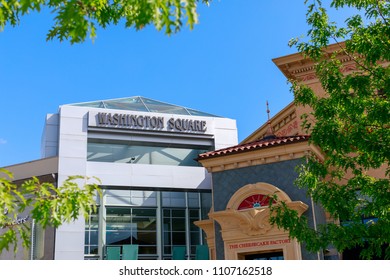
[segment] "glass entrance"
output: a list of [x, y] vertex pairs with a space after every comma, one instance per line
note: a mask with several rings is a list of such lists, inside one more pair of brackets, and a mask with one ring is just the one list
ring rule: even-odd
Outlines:
[[[186, 258], [191, 259], [195, 258], [196, 246], [204, 243], [204, 237], [200, 228], [194, 225], [194, 222], [205, 218], [211, 206], [211, 192], [203, 192], [171, 191], [149, 190], [119, 189], [104, 189], [103, 199], [98, 212], [90, 215], [85, 227], [85, 259], [106, 259], [107, 247], [122, 248], [126, 245], [138, 245], [138, 259], [173, 259], [173, 249], [179, 246], [186, 248]], [[99, 241], [99, 235], [103, 241]]]
[[272, 252], [258, 253], [245, 255], [245, 260], [284, 260], [284, 258], [283, 251], [276, 251]]

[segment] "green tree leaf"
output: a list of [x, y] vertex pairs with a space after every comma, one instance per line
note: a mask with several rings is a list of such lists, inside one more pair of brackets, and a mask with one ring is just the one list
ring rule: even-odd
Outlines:
[[170, 35], [180, 30], [185, 21], [191, 30], [198, 23], [197, 10], [197, 6], [199, 2], [208, 5], [211, 0], [114, 0], [112, 1], [104, 0], [0, 0], [0, 30], [4, 30], [7, 25], [14, 26], [18, 25], [23, 15], [34, 12], [38, 12], [44, 8], [49, 9], [54, 15], [54, 24], [47, 33], [47, 40], [57, 39], [60, 41], [68, 40], [71, 44], [83, 42], [89, 37], [95, 40], [98, 28], [106, 28], [110, 25], [116, 25], [120, 23], [124, 23], [125, 27], [139, 30], [149, 25], [154, 25], [157, 30], [165, 30], [166, 35]]
[[[313, 112], [304, 116], [303, 127], [311, 135], [310, 143], [321, 148], [326, 159], [321, 160], [313, 156], [308, 157], [307, 163], [299, 167], [296, 185], [307, 191], [314, 201], [322, 206], [334, 221], [320, 226], [315, 230], [310, 228], [305, 218], [300, 216], [281, 204], [275, 204], [271, 221], [279, 227], [289, 230], [291, 236], [303, 243], [309, 250], [318, 251], [333, 246], [341, 252], [359, 246], [363, 248], [360, 258], [390, 258], [390, 184], [389, 173], [390, 145], [390, 72], [388, 65], [390, 54], [390, 1], [353, 0], [334, 0], [329, 4], [331, 8], [342, 9], [347, 7], [356, 9], [357, 13], [346, 19], [346, 26], [339, 27], [329, 19], [327, 10], [320, 1], [307, 1], [307, 21], [310, 27], [307, 41], [292, 39], [289, 44], [295, 47], [314, 62], [316, 74], [325, 92], [325, 96], [317, 96], [314, 90], [298, 81], [291, 81], [296, 104], [311, 107]], [[347, 55], [356, 64], [356, 71], [346, 74], [342, 71], [343, 63], [339, 58], [339, 54]], [[328, 43], [339, 43], [340, 51], [329, 54], [327, 48]], [[379, 172], [375, 174], [373, 170], [387, 170], [386, 174]], [[345, 45], [338, 42], [345, 39]]]
[[89, 213], [96, 211], [95, 195], [102, 195], [99, 187], [100, 181], [96, 178], [91, 179], [80, 176], [73, 176], [68, 178], [61, 186], [57, 187], [50, 183], [41, 182], [35, 177], [22, 183], [22, 185], [18, 186], [11, 182], [12, 174], [6, 170], [2, 169], [0, 176], [0, 253], [4, 250], [9, 250], [12, 246], [15, 252], [18, 250], [18, 244], [22, 241], [22, 246], [28, 248], [30, 245], [30, 227], [25, 223], [17, 223], [18, 215], [23, 212], [28, 212], [29, 217], [35, 220], [34, 222], [44, 228], [49, 226], [53, 227], [57, 227], [66, 222], [70, 222], [77, 219], [81, 216], [88, 217]]

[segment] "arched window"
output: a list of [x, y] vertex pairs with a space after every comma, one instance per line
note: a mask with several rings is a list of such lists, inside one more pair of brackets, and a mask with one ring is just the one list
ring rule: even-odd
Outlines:
[[268, 206], [270, 201], [270, 197], [268, 195], [258, 194], [253, 194], [255, 195], [251, 195], [244, 199], [239, 205], [237, 209], [240, 210], [255, 208], [259, 208], [261, 207]]

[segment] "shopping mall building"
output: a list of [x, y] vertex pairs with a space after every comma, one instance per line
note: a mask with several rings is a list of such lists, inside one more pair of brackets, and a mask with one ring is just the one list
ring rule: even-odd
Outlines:
[[[296, 167], [301, 164], [308, 153], [322, 158], [321, 150], [307, 143], [310, 137], [301, 130], [301, 115], [311, 110], [291, 103], [275, 115], [266, 123], [238, 144], [236, 122], [230, 119], [141, 97], [116, 99], [60, 106], [58, 113], [47, 116], [42, 139], [42, 159], [7, 167], [15, 176], [16, 184], [35, 175], [41, 180], [60, 185], [68, 176], [79, 175], [101, 179], [102, 196], [98, 200], [98, 211], [90, 215], [88, 220], [80, 219], [73, 223], [64, 225], [56, 229], [41, 230], [28, 217], [28, 213], [21, 214], [21, 219], [31, 224], [33, 229], [31, 250], [18, 252], [17, 259], [126, 259], [129, 245], [136, 249], [135, 259], [196, 259], [200, 258], [242, 260], [259, 259], [338, 259], [343, 257], [332, 248], [314, 253], [307, 251], [303, 245], [290, 238], [287, 232], [269, 224], [269, 196], [277, 194], [279, 201], [283, 201], [300, 215], [304, 215], [313, 229], [324, 223], [331, 222], [330, 218], [305, 192], [293, 185], [297, 176]], [[275, 64], [287, 78], [293, 78], [311, 87], [319, 95], [324, 94], [314, 72], [313, 63], [298, 53], [273, 60]], [[357, 68], [349, 57], [344, 55], [342, 72], [349, 73]], [[2, 258], [14, 258], [13, 253], [3, 253]], [[207, 248], [201, 258], [196, 254]], [[334, 45], [329, 47], [330, 53], [338, 47]]]
[[[58, 113], [47, 115], [42, 140], [42, 159], [7, 167], [14, 175], [17, 182], [22, 181], [32, 176], [37, 176], [42, 180], [60, 185], [69, 176], [78, 175], [100, 178], [103, 196], [98, 200], [98, 212], [91, 214], [87, 222], [82, 218], [73, 223], [64, 225], [56, 229], [41, 230], [35, 226], [31, 252], [19, 252], [18, 258], [71, 259], [105, 259], [110, 248], [128, 244], [138, 244], [138, 259], [172, 259], [172, 247], [177, 246], [185, 246], [186, 258], [194, 258], [197, 245], [204, 244], [203, 231], [193, 223], [206, 218], [211, 206], [211, 175], [195, 160], [199, 154], [237, 144], [237, 132], [235, 120], [216, 116], [202, 112], [141, 97], [131, 97], [120, 99], [66, 105], [60, 106]], [[7, 255], [3, 254], [4, 258], [13, 256], [13, 252]]]

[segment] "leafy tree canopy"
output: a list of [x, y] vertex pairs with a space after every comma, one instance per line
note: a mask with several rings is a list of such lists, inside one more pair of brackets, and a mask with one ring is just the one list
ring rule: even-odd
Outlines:
[[[311, 135], [310, 143], [320, 147], [326, 157], [323, 161], [311, 156], [307, 163], [300, 167], [297, 185], [307, 190], [313, 200], [323, 206], [336, 223], [323, 224], [315, 230], [309, 227], [305, 217], [300, 217], [295, 213], [282, 205], [275, 207], [272, 221], [281, 227], [289, 230], [291, 235], [304, 243], [309, 250], [316, 251], [333, 246], [340, 251], [357, 247], [363, 248], [360, 257], [366, 259], [390, 257], [390, 182], [389, 178], [390, 138], [390, 71], [387, 66], [390, 59], [390, 2], [381, 0], [333, 0], [327, 8], [320, 0], [306, 0], [307, 9], [307, 22], [310, 27], [306, 39], [292, 39], [289, 45], [297, 47], [299, 51], [314, 61], [316, 74], [327, 95], [319, 97], [310, 87], [302, 85], [299, 81], [291, 80], [293, 90], [297, 104], [312, 107], [312, 113], [304, 116], [304, 126]], [[347, 18], [343, 27], [329, 20], [328, 9], [344, 9], [353, 7], [357, 13]], [[342, 73], [342, 62], [339, 54], [346, 54], [355, 62], [357, 70], [350, 74]], [[339, 44], [340, 50], [335, 53], [328, 53], [326, 46], [333, 43]], [[380, 169], [385, 172], [375, 174], [370, 171]]]
[[[95, 196], [100, 193], [100, 189], [96, 183], [90, 183], [80, 176], [69, 177], [59, 188], [50, 183], [41, 183], [37, 178], [33, 178], [24, 182], [19, 186], [11, 182], [12, 178], [12, 173], [2, 168], [0, 171], [0, 253], [4, 250], [10, 250], [11, 246], [16, 253], [20, 243], [27, 248], [30, 246], [31, 237], [31, 229], [29, 225], [26, 221], [22, 221], [21, 214], [25, 212], [29, 220], [33, 219], [35, 223], [43, 228], [50, 226], [57, 227], [66, 222], [70, 222], [75, 220], [82, 214], [86, 219], [91, 212], [96, 210]], [[79, 185], [81, 179], [85, 183], [81, 189]]]
[[0, 30], [4, 29], [6, 25], [14, 26], [18, 25], [23, 15], [33, 12], [38, 12], [47, 7], [54, 15], [54, 24], [47, 34], [47, 40], [58, 39], [61, 41], [68, 40], [72, 43], [79, 43], [84, 41], [88, 37], [95, 38], [97, 27], [105, 28], [111, 25], [115, 25], [122, 23], [127, 27], [139, 30], [150, 24], [154, 25], [159, 30], [164, 29], [166, 34], [171, 34], [180, 30], [185, 20], [191, 30], [198, 21], [197, 12], [197, 5], [200, 1], [205, 4], [209, 4], [210, 0], [0, 0]]

